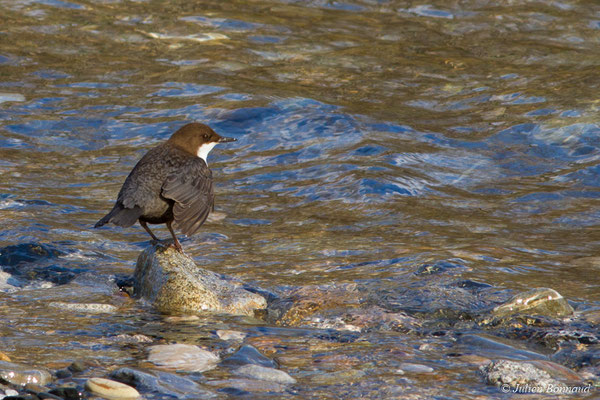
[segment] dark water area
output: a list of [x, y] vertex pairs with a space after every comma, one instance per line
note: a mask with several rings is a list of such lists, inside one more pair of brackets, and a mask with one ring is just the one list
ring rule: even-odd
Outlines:
[[[460, 329], [441, 335], [417, 335], [382, 329], [363, 334], [319, 326], [281, 327], [258, 319], [216, 316], [174, 322], [143, 303], [118, 294], [116, 281], [132, 272], [137, 256], [148, 244], [148, 236], [141, 227], [91, 229], [111, 206], [124, 179], [140, 157], [186, 122], [200, 121], [238, 142], [217, 147], [207, 159], [215, 177], [216, 212], [195, 236], [181, 240], [185, 250], [203, 267], [238, 278], [278, 294], [302, 287], [357, 285], [367, 303], [434, 322], [438, 310], [481, 312], [519, 292], [538, 287], [552, 288], [568, 299], [578, 314], [600, 309], [600, 231], [600, 4], [595, 1], [431, 1], [427, 3], [400, 1], [106, 1], [0, 0], [0, 265], [7, 277], [0, 293], [0, 349], [15, 361], [50, 367], [84, 359], [96, 362], [90, 374], [99, 376], [119, 366], [137, 366], [145, 359], [143, 348], [123, 346], [110, 338], [139, 332], [151, 337], [221, 349], [227, 347], [210, 332], [227, 328], [247, 333], [253, 343], [299, 381], [292, 389], [272, 396], [308, 398], [414, 396], [418, 398], [506, 398], [478, 375], [477, 366], [449, 357]], [[119, 311], [89, 314], [58, 307], [58, 302], [111, 304]], [[395, 372], [402, 361], [432, 366], [433, 374], [400, 375]], [[199, 383], [227, 376], [218, 369], [196, 379]], [[454, 298], [438, 288], [459, 288], [470, 296]], [[524, 342], [519, 345], [545, 355], [552, 352]], [[319, 378], [351, 368], [355, 375]], [[358, 306], [350, 301], [339, 315]], [[164, 226], [156, 234], [168, 238]]]

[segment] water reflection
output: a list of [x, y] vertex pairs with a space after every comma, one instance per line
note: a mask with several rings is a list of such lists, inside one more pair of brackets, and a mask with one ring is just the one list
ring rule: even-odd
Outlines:
[[[24, 288], [34, 280], [68, 285], [73, 301], [115, 301], [109, 283], [103, 282], [104, 293], [90, 295], [83, 276], [92, 271], [107, 280], [115, 274], [127, 274], [147, 239], [142, 229], [90, 230], [102, 211], [109, 207], [125, 176], [142, 154], [187, 121], [205, 121], [221, 134], [238, 138], [237, 146], [214, 150], [209, 160], [216, 179], [217, 209], [225, 218], [212, 220], [183, 246], [204, 265], [277, 290], [326, 282], [359, 282], [414, 311], [424, 312], [429, 294], [417, 272], [422, 265], [459, 259], [459, 276], [502, 290], [549, 286], [586, 308], [598, 307], [598, 277], [581, 261], [596, 255], [600, 237], [596, 232], [600, 138], [597, 98], [599, 6], [591, 1], [494, 5], [486, 1], [409, 3], [401, 1], [205, 2], [200, 5], [182, 2], [1, 1], [0, 83], [0, 258], [4, 271], [15, 272]], [[73, 352], [68, 342], [80, 335], [98, 336], [138, 327], [136, 304], [123, 304], [123, 315], [102, 316], [92, 328], [81, 321], [65, 327], [56, 342]], [[36, 296], [59, 297], [60, 291], [44, 294], [31, 289], [4, 311], [4, 317], [25, 325], [53, 326], [56, 311], [36, 304]], [[46, 339], [30, 344], [24, 332], [5, 332], [11, 345], [40, 362], [65, 355], [37, 353]], [[52, 255], [21, 264], [5, 258], [26, 257], [37, 246]], [[106, 357], [130, 359], [128, 352], [108, 346]], [[155, 330], [167, 329], [154, 315]], [[234, 328], [255, 323], [232, 321]], [[37, 322], [21, 314], [37, 313]], [[365, 356], [360, 347], [348, 351]], [[378, 338], [384, 347], [390, 337]]]

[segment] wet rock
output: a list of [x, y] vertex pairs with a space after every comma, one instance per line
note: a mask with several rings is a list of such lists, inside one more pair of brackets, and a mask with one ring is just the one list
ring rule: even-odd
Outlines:
[[50, 373], [44, 369], [36, 369], [29, 366], [4, 361], [0, 361], [0, 378], [12, 384], [23, 386], [29, 383], [32, 383], [40, 385], [45, 385], [50, 382], [52, 378]]
[[519, 387], [533, 387], [540, 388], [543, 393], [550, 388], [556, 388], [577, 385], [583, 385], [582, 379], [574, 372], [560, 365], [547, 361], [522, 361], [496, 360], [480, 368], [488, 384], [504, 387], [508, 386], [513, 389], [518, 390]]
[[247, 336], [245, 333], [237, 331], [229, 330], [218, 330], [217, 329], [216, 334], [220, 339], [227, 341], [241, 341]]
[[260, 353], [257, 349], [250, 345], [243, 345], [232, 355], [221, 362], [221, 365], [230, 367], [233, 366], [239, 366], [249, 364], [253, 364], [269, 368], [273, 368], [278, 367], [274, 361]]
[[56, 371], [55, 372], [54, 374], [57, 379], [64, 379], [69, 378], [72, 376], [72, 372], [69, 370], [65, 368], [66, 369], [60, 369]]
[[536, 315], [545, 316], [553, 318], [562, 318], [572, 315], [574, 311], [563, 296], [553, 289], [543, 288], [538, 288], [516, 295], [503, 304], [494, 308], [492, 314], [498, 318], [503, 318], [519, 314]]
[[291, 384], [296, 383], [296, 380], [290, 376], [290, 375], [283, 371], [272, 368], [263, 367], [258, 365], [248, 364], [249, 365], [244, 365], [232, 371], [236, 375], [246, 378], [262, 380], [284, 384]]
[[72, 363], [68, 368], [72, 373], [79, 373], [85, 371], [87, 368], [85, 364], [83, 362], [79, 361], [76, 361]]
[[105, 313], [114, 313], [117, 311], [117, 307], [109, 304], [95, 303], [78, 303], [56, 302], [50, 302], [49, 306], [69, 311], [84, 313], [98, 314]]
[[518, 341], [514, 341], [484, 334], [467, 334], [459, 336], [454, 347], [458, 350], [465, 353], [472, 353], [489, 358], [503, 358], [517, 360], [546, 359], [546, 356], [523, 348], [523, 344]]
[[[69, 282], [74, 279], [81, 270], [76, 263], [66, 261], [63, 257], [67, 255], [64, 251], [53, 245], [44, 243], [23, 243], [21, 244], [8, 246], [0, 248], [0, 265], [2, 265], [2, 270], [12, 275], [16, 278], [23, 281], [39, 280], [48, 281], [57, 284], [64, 284]], [[62, 258], [59, 264], [56, 260]]]
[[147, 298], [160, 312], [195, 312], [206, 311], [239, 315], [254, 316], [254, 311], [266, 308], [266, 300], [261, 296], [243, 289], [240, 283], [225, 280], [218, 274], [198, 267], [192, 259], [163, 244], [157, 244], [143, 251], [138, 259], [134, 275], [135, 279], [135, 295]]
[[285, 326], [298, 326], [310, 320], [311, 316], [318, 312], [335, 308], [342, 308], [346, 309], [352, 306], [360, 303], [361, 296], [356, 284], [333, 284], [335, 285], [307, 286], [296, 289], [284, 297], [275, 300], [269, 304], [267, 311], [267, 320], [272, 323]]
[[286, 386], [278, 383], [260, 380], [246, 379], [231, 379], [227, 380], [209, 381], [205, 383], [208, 385], [226, 388], [231, 388], [241, 392], [283, 392], [286, 388]]
[[169, 345], [159, 345], [150, 347], [148, 360], [158, 366], [180, 371], [197, 372], [203, 372], [214, 368], [220, 360], [218, 356], [209, 351], [205, 350], [193, 345], [179, 344], [171, 344]]
[[59, 397], [65, 400], [78, 400], [83, 399], [83, 394], [76, 389], [78, 388], [72, 387], [59, 387], [51, 390], [48, 392]]
[[434, 371], [434, 369], [428, 366], [423, 365], [419, 364], [407, 363], [402, 363], [399, 365], [399, 369], [395, 372], [402, 374], [407, 373], [430, 373]]
[[128, 385], [115, 381], [103, 378], [94, 377], [87, 380], [85, 384], [85, 388], [92, 393], [110, 400], [131, 399], [135, 399], [140, 396], [139, 392], [134, 388]]
[[161, 398], [192, 399], [202, 398], [203, 399], [217, 397], [214, 393], [203, 389], [194, 381], [178, 375], [163, 371], [144, 371], [131, 368], [121, 368], [110, 373], [110, 377], [118, 381], [132, 386], [142, 393], [154, 395]]

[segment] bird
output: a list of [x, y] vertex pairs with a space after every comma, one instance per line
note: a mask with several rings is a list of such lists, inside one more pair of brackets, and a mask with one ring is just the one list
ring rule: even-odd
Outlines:
[[173, 229], [173, 223], [187, 236], [193, 235], [205, 222], [210, 212], [214, 210], [214, 194], [212, 173], [207, 164], [207, 156], [214, 146], [221, 143], [234, 142], [236, 138], [222, 137], [207, 125], [195, 122], [185, 125], [172, 134], [168, 140], [149, 150], [138, 162], [127, 177], [119, 192], [114, 206], [111, 211], [95, 224], [94, 229], [109, 223], [122, 227], [130, 227], [137, 221], [155, 241], [159, 241], [147, 224], [166, 224], [174, 240], [171, 246], [183, 254], [183, 249]]

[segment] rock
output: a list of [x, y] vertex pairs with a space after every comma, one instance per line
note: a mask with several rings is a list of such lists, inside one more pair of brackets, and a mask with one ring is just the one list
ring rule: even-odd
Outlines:
[[150, 393], [152, 397], [163, 398], [190, 399], [203, 399], [216, 397], [216, 394], [201, 388], [196, 382], [181, 376], [167, 372], [154, 370], [146, 371], [130, 368], [121, 368], [110, 373], [111, 378], [134, 387], [145, 395]]
[[231, 379], [227, 380], [223, 380], [209, 381], [205, 383], [208, 385], [215, 386], [225, 388], [233, 388], [239, 391], [246, 392], [283, 392], [286, 388], [285, 386], [278, 383], [259, 380], [245, 379]]
[[582, 379], [574, 372], [557, 364], [547, 361], [523, 361], [495, 360], [480, 368], [488, 384], [495, 385], [504, 388], [509, 387], [517, 391], [521, 388], [532, 387], [538, 388], [542, 393], [546, 392], [552, 388], [566, 388], [567, 386], [582, 385]]
[[13, 389], [7, 389], [4, 391], [6, 396], [18, 396], [18, 391], [17, 391]]
[[277, 366], [275, 362], [269, 358], [260, 353], [257, 349], [250, 345], [243, 345], [234, 354], [227, 358], [222, 361], [221, 365], [226, 366], [239, 366], [249, 364], [253, 364], [258, 365], [264, 367], [273, 368]]
[[271, 302], [268, 307], [267, 314], [267, 322], [285, 326], [298, 326], [309, 320], [311, 316], [318, 312], [335, 308], [339, 308], [348, 309], [360, 303], [361, 297], [356, 284], [338, 284], [334, 285], [306, 286], [294, 290], [286, 296]]
[[55, 374], [54, 374], [57, 379], [64, 379], [69, 378], [72, 376], [72, 372], [69, 369], [65, 368], [64, 369], [60, 369], [55, 372]]
[[248, 364], [249, 365], [244, 365], [234, 370], [233, 374], [247, 378], [255, 379], [279, 383], [282, 384], [291, 384], [296, 383], [296, 380], [290, 376], [290, 375], [283, 371], [272, 368], [263, 367], [258, 365]]
[[141, 253], [138, 259], [134, 275], [136, 295], [148, 299], [160, 312], [196, 312], [207, 311], [211, 312], [254, 316], [254, 311], [267, 308], [265, 298], [242, 288], [240, 283], [225, 280], [218, 274], [198, 267], [190, 257], [162, 244], [156, 244]]
[[92, 393], [110, 400], [131, 399], [135, 399], [140, 396], [139, 392], [134, 388], [128, 385], [122, 383], [107, 379], [94, 377], [87, 380], [85, 384], [85, 388]]
[[492, 312], [495, 317], [502, 318], [518, 314], [537, 315], [545, 316], [555, 318], [560, 318], [572, 315], [574, 311], [563, 296], [553, 289], [543, 288], [538, 288], [516, 295], [503, 304], [494, 308]]
[[492, 359], [495, 358], [502, 358], [516, 360], [520, 360], [543, 359], [548, 358], [544, 355], [520, 347], [524, 347], [522, 343], [518, 341], [485, 334], [467, 334], [459, 336], [453, 348], [461, 353], [472, 353]]
[[83, 399], [83, 394], [78, 391], [77, 388], [73, 387], [60, 387], [52, 389], [48, 392], [52, 394], [53, 394], [63, 399], [68, 400], [78, 400]]
[[79, 373], [85, 371], [87, 368], [83, 362], [79, 361], [76, 361], [72, 363], [68, 368], [72, 373]]
[[148, 360], [158, 366], [180, 371], [195, 372], [203, 372], [214, 368], [220, 360], [218, 356], [209, 351], [201, 349], [197, 346], [184, 344], [171, 344], [169, 345], [158, 345], [150, 347]]
[[23, 386], [29, 383], [34, 383], [40, 385], [45, 385], [50, 382], [52, 378], [50, 373], [44, 369], [36, 369], [29, 366], [4, 361], [0, 361], [0, 378], [12, 384]]
[[85, 313], [97, 314], [104, 313], [114, 313], [117, 311], [117, 307], [109, 304], [95, 303], [78, 303], [56, 302], [50, 302], [49, 306], [65, 310], [70, 311]]
[[398, 373], [403, 374], [407, 372], [412, 373], [430, 373], [434, 371], [434, 369], [428, 366], [423, 365], [419, 364], [407, 363], [401, 363], [399, 366], [399, 370], [397, 370]]
[[220, 339], [227, 341], [241, 341], [247, 336], [245, 333], [237, 331], [231, 330], [218, 330], [217, 329], [216, 334]]

